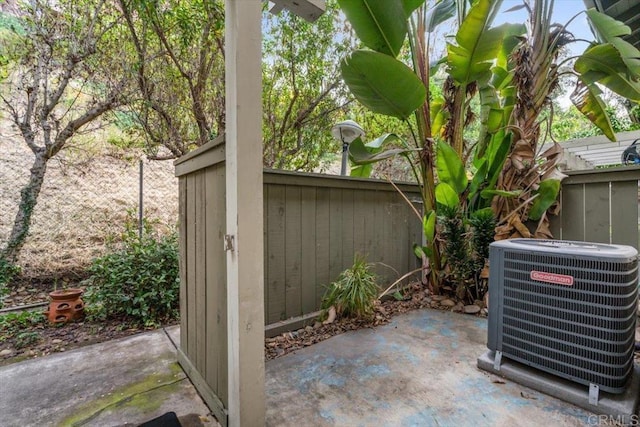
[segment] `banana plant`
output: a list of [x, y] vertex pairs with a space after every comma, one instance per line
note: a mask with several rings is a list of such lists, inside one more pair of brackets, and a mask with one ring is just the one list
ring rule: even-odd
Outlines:
[[[342, 77], [355, 98], [369, 110], [406, 121], [411, 131], [411, 138], [407, 139], [393, 134], [385, 135], [366, 144], [360, 138], [353, 141], [350, 147], [350, 158], [361, 166], [355, 173], [366, 173], [370, 163], [392, 156], [401, 155], [407, 159], [416, 180], [420, 185], [424, 211], [423, 221], [427, 242], [425, 253], [428, 257], [430, 284], [434, 292], [439, 293], [441, 265], [440, 253], [435, 236], [435, 142], [433, 138], [429, 90], [430, 68], [429, 50], [431, 33], [440, 24], [453, 16], [455, 9], [455, 0], [443, 0], [434, 3], [423, 0], [339, 0], [339, 4], [365, 48], [353, 52], [341, 61]], [[406, 65], [400, 58], [405, 45], [409, 45], [411, 66]], [[392, 143], [397, 146], [388, 151], [383, 145]]]
[[[562, 149], [556, 144], [542, 154], [538, 154], [543, 134], [541, 114], [550, 108], [552, 94], [562, 74], [570, 74], [576, 79], [576, 87], [571, 97], [573, 104], [610, 139], [615, 141], [615, 135], [605, 109], [605, 104], [601, 96], [603, 86], [628, 99], [640, 102], [640, 51], [622, 39], [631, 30], [623, 24], [593, 9], [585, 11], [596, 38], [582, 55], [560, 60], [559, 53], [561, 48], [574, 41], [566, 25], [552, 23], [554, 0], [523, 0], [523, 6], [529, 13], [526, 32], [504, 67], [497, 65], [494, 71], [494, 80], [484, 95], [483, 108], [494, 114], [498, 132], [488, 139], [494, 138], [505, 130], [511, 137], [509, 152], [497, 184], [497, 189], [512, 194], [519, 190], [519, 197], [504, 197], [499, 194], [494, 198], [492, 206], [500, 221], [496, 231], [496, 239], [515, 237], [551, 238], [548, 215], [558, 211], [557, 197], [563, 175], [558, 172], [556, 165]], [[573, 70], [565, 71], [562, 67], [574, 60]]]
[[[428, 88], [433, 64], [429, 60], [430, 37], [436, 26], [454, 16], [457, 10], [461, 25], [455, 44], [450, 45], [451, 55], [446, 62], [463, 84], [457, 91], [464, 93], [481, 77], [487, 83], [493, 57], [504, 50], [503, 40], [511, 26], [492, 30], [490, 23], [501, 2], [489, 0], [444, 0], [426, 3], [422, 0], [390, 0], [383, 2], [368, 0], [340, 0], [340, 5], [355, 31], [367, 49], [357, 50], [341, 62], [342, 75], [351, 92], [359, 102], [372, 111], [405, 120], [411, 129], [411, 137], [406, 139], [394, 134], [387, 134], [367, 143], [357, 138], [350, 146], [350, 158], [357, 166], [352, 169], [352, 174], [361, 176], [371, 172], [371, 163], [393, 156], [402, 155], [408, 160], [417, 182], [421, 185], [424, 210], [423, 223], [427, 244], [418, 251], [429, 258], [431, 281], [434, 291], [438, 291], [442, 265], [436, 235], [437, 211], [438, 205], [459, 205], [475, 209], [488, 206], [507, 152], [501, 144], [490, 144], [491, 150], [484, 160], [476, 160], [474, 180], [466, 179], [465, 158], [460, 149], [452, 148], [443, 142], [436, 143], [444, 126], [452, 128], [451, 113], [443, 99], [431, 99]], [[399, 59], [406, 39], [411, 55], [411, 68]], [[468, 108], [468, 97], [465, 93], [465, 101], [454, 108]]]

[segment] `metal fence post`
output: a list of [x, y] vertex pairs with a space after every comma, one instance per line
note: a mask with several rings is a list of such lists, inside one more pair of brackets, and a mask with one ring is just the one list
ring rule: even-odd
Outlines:
[[143, 176], [144, 168], [142, 159], [140, 159], [139, 162], [139, 214], [138, 216], [139, 238], [142, 239], [143, 231], [143, 198], [144, 200], [143, 193]]

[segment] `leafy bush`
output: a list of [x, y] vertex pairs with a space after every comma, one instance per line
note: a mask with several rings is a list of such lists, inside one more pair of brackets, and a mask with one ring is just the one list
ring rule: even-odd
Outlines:
[[475, 269], [474, 273], [478, 274], [484, 267], [486, 261], [489, 257], [489, 252], [490, 244], [494, 241], [496, 224], [496, 218], [491, 210], [482, 209], [472, 213], [468, 221], [470, 226], [471, 232], [470, 247], [472, 258], [475, 264]]
[[178, 316], [179, 294], [178, 248], [176, 233], [163, 237], [156, 237], [147, 226], [140, 237], [134, 223], [131, 221], [127, 223], [121, 249], [94, 260], [89, 269], [91, 275], [87, 281], [87, 288], [84, 299], [87, 304], [86, 309], [89, 320], [120, 319], [147, 326], [154, 326], [173, 319]]
[[465, 299], [470, 303], [477, 299], [482, 299], [486, 291], [486, 285], [481, 283], [480, 276], [489, 255], [489, 246], [494, 240], [496, 222], [495, 217], [491, 209], [481, 209], [470, 214], [467, 221], [459, 208], [449, 208], [445, 206], [440, 211], [441, 216], [440, 221], [441, 225], [440, 236], [443, 242], [443, 253], [447, 260], [449, 285], [454, 290], [458, 298]]
[[20, 268], [14, 264], [10, 262], [4, 258], [0, 257], [0, 308], [4, 307], [3, 306], [3, 301], [4, 297], [8, 292], [7, 286], [13, 279], [16, 276], [20, 273]]
[[325, 312], [332, 306], [334, 307], [338, 316], [357, 317], [368, 317], [373, 313], [374, 307], [374, 303], [377, 298], [379, 290], [376, 280], [376, 275], [370, 271], [373, 264], [366, 262], [362, 256], [356, 254], [354, 258], [354, 262], [352, 267], [342, 272], [337, 281], [332, 283], [323, 297], [322, 308]]

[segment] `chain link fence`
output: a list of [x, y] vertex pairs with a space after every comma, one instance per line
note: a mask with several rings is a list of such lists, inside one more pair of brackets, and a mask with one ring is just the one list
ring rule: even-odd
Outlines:
[[[81, 271], [96, 257], [106, 253], [109, 249], [109, 244], [117, 242], [121, 237], [127, 221], [138, 222], [141, 200], [144, 212], [144, 217], [159, 234], [169, 233], [176, 228], [178, 217], [178, 182], [174, 175], [173, 162], [140, 160], [134, 157], [126, 158], [112, 150], [90, 155], [85, 151], [71, 150], [61, 153], [49, 162], [43, 187], [34, 210], [29, 234], [17, 262], [28, 277], [53, 276], [62, 276], [68, 273]], [[0, 133], [0, 243], [0, 247], [6, 245], [18, 208], [21, 190], [27, 182], [33, 157], [31, 153], [18, 138], [8, 138]]]

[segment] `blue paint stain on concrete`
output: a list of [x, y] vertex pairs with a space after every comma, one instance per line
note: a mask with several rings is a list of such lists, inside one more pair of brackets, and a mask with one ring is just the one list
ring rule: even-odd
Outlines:
[[379, 364], [375, 365], [362, 366], [358, 367], [355, 371], [355, 376], [361, 380], [365, 381], [380, 377], [388, 376], [392, 373], [388, 366]]
[[332, 424], [336, 422], [336, 418], [333, 411], [336, 409], [336, 405], [330, 405], [329, 407], [325, 408], [320, 408], [319, 410], [319, 414], [322, 418], [328, 422], [331, 422]]
[[346, 382], [345, 378], [340, 376], [333, 373], [329, 373], [328, 375], [323, 377], [320, 381], [322, 383], [328, 386], [339, 387], [344, 387]]
[[320, 383], [329, 386], [344, 387], [346, 382], [344, 377], [336, 373], [336, 367], [344, 366], [346, 362], [342, 359], [338, 359], [331, 357], [327, 357], [320, 360], [307, 360], [299, 369], [289, 372], [293, 384], [297, 384], [298, 391], [305, 393], [309, 391], [312, 385]]
[[420, 318], [416, 318], [411, 321], [410, 324], [411, 327], [420, 331], [428, 334], [433, 332], [435, 329], [435, 323], [431, 321], [428, 319]]
[[475, 325], [474, 326], [480, 329], [484, 332], [486, 332], [487, 328], [487, 318], [479, 317], [475, 317], [474, 320]]
[[448, 327], [446, 326], [444, 326], [440, 328], [439, 333], [440, 335], [451, 338], [455, 338], [457, 337], [457, 333]]
[[370, 360], [378, 360], [382, 355], [389, 354], [389, 350], [401, 361], [410, 363], [413, 365], [418, 365], [422, 362], [421, 358], [415, 355], [412, 348], [410, 346], [393, 342], [385, 338], [382, 334], [379, 334], [374, 336], [375, 346], [371, 355]]
[[437, 415], [433, 409], [429, 408], [426, 408], [419, 412], [406, 417], [401, 421], [400, 425], [403, 427], [418, 427], [435, 426], [440, 425], [437, 419]]
[[[473, 406], [482, 408], [483, 413], [490, 416], [491, 414], [495, 413], [494, 408], [511, 408], [516, 409], [530, 406], [532, 402], [536, 402], [544, 404], [544, 406], [538, 405], [545, 412], [554, 413], [568, 417], [580, 419], [585, 418], [585, 411], [579, 408], [537, 391], [526, 389], [516, 383], [507, 380], [507, 384], [498, 384], [491, 382], [490, 378], [484, 376], [480, 378], [466, 378], [461, 381], [459, 387], [465, 390], [474, 390]], [[469, 406], [469, 400], [468, 396], [461, 396], [454, 401], [458, 407]], [[510, 392], [504, 389], [513, 389], [514, 387], [521, 391], [516, 393]]]

